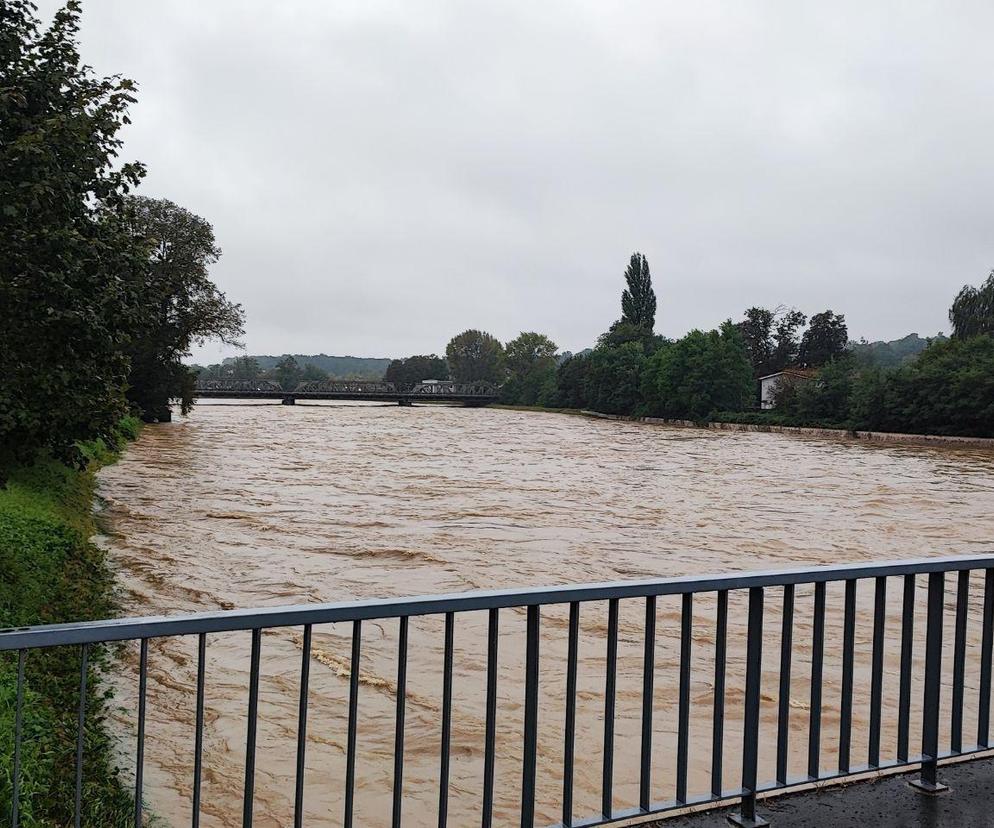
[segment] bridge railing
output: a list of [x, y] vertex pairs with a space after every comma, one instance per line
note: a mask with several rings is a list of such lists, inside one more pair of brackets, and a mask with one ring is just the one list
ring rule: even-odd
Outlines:
[[[744, 826], [764, 824], [756, 812], [758, 795], [884, 769], [920, 767], [920, 787], [936, 791], [938, 760], [989, 750], [994, 604], [994, 556], [973, 556], [544, 588], [495, 591], [220, 612], [169, 618], [131, 618], [0, 631], [0, 656], [16, 656], [18, 680], [13, 734], [0, 734], [14, 743], [12, 825], [17, 826], [25, 663], [39, 647], [72, 646], [81, 650], [75, 813], [80, 809], [88, 653], [106, 642], [139, 641], [135, 794], [135, 828], [141, 825], [148, 645], [151, 638], [196, 636], [198, 651], [193, 775], [190, 788], [196, 826], [201, 796], [206, 640], [215, 634], [244, 631], [250, 654], [245, 732], [243, 826], [252, 825], [263, 630], [302, 627], [293, 825], [302, 825], [312, 629], [319, 624], [351, 625], [347, 729], [345, 733], [344, 825], [353, 825], [362, 643], [365, 626], [397, 623], [391, 825], [400, 828], [404, 818], [405, 724], [409, 621], [414, 617], [439, 616], [443, 624], [440, 687], [439, 825], [447, 823], [453, 704], [454, 638], [468, 613], [486, 613], [486, 638], [478, 643], [485, 674], [485, 720], [480, 747], [483, 757], [478, 820], [485, 828], [494, 824], [496, 724], [498, 713], [498, 644], [501, 622], [507, 613], [524, 614], [523, 693], [521, 715], [520, 807], [514, 821], [527, 828], [536, 823], [538, 755], [558, 754], [539, 742], [540, 690], [547, 681], [564, 677], [562, 696], [552, 712], [562, 723], [562, 763], [555, 768], [555, 808], [562, 826], [607, 825], [641, 815], [662, 814], [692, 805], [741, 800], [736, 822]], [[599, 812], [578, 817], [573, 813], [577, 763], [591, 760], [589, 745], [577, 745], [580, 618], [606, 610], [606, 624], [596, 626], [604, 668], [596, 726], [602, 729]], [[636, 738], [619, 745], [616, 737], [621, 607], [643, 621], [623, 626], [626, 652], [638, 642], [641, 692]], [[673, 680], [676, 721], [674, 750], [660, 751], [658, 683]], [[626, 757], [638, 749], [637, 796], [618, 806], [614, 762], [620, 747]], [[560, 610], [564, 616], [565, 662], [549, 670], [549, 654], [539, 655], [552, 627], [542, 626]], [[657, 660], [659, 619], [664, 602], [674, 604], [661, 633], [672, 638], [679, 653], [670, 666]], [[885, 721], [884, 689], [897, 682], [895, 721]], [[691, 740], [691, 720], [708, 722], [709, 738]], [[865, 701], [865, 724], [854, 728], [854, 696]], [[673, 798], [658, 799], [660, 773], [672, 783]], [[703, 673], [711, 693], [692, 692], [692, 678]], [[826, 650], [838, 672], [833, 682], [826, 679]], [[911, 733], [920, 734], [920, 752], [913, 751]], [[735, 782], [727, 787], [728, 767], [734, 768]], [[976, 729], [965, 734], [966, 712]], [[788, 772], [800, 759], [801, 774]]]

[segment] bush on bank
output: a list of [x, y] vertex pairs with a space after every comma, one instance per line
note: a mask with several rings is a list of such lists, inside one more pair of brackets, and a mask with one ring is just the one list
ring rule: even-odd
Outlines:
[[[115, 429], [111, 444], [100, 440], [80, 446], [90, 465], [84, 470], [72, 469], [50, 458], [7, 470], [7, 486], [0, 489], [0, 627], [104, 618], [113, 613], [112, 580], [101, 551], [88, 540], [94, 529], [91, 512], [95, 468], [112, 461], [121, 443], [138, 435], [139, 422], [128, 417]], [[26, 659], [20, 790], [21, 824], [26, 828], [50, 828], [71, 824], [75, 785], [76, 723], [80, 666], [78, 646], [31, 651]], [[83, 823], [110, 828], [127, 824], [132, 815], [132, 800], [120, 778], [105, 723], [109, 696], [99, 683], [100, 668], [108, 656], [101, 648], [93, 648], [90, 655], [85, 740]], [[11, 808], [17, 661], [15, 653], [3, 653], [0, 664], [0, 821], [6, 820]]]

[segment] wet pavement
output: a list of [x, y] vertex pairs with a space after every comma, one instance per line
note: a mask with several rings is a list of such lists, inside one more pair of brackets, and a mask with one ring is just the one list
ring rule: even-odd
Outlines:
[[[897, 775], [785, 795], [760, 802], [756, 812], [775, 827], [852, 828], [857, 825], [883, 828], [994, 828], [994, 759], [987, 758], [940, 767], [939, 781], [949, 786], [949, 791], [933, 796], [924, 795], [908, 784], [908, 780], [917, 777], [917, 773]], [[725, 817], [738, 809], [735, 807], [645, 824], [662, 828], [723, 828], [729, 825]]]

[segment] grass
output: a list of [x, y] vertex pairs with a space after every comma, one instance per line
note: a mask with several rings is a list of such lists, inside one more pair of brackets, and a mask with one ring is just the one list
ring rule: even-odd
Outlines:
[[[131, 418], [120, 423], [117, 446], [98, 441], [82, 447], [90, 465], [84, 470], [71, 469], [51, 459], [40, 459], [34, 465], [9, 470], [8, 485], [0, 491], [0, 627], [97, 619], [113, 615], [112, 579], [102, 552], [89, 541], [94, 529], [91, 508], [97, 467], [113, 461], [120, 443], [136, 437], [141, 424]], [[26, 828], [60, 828], [73, 822], [78, 693], [81, 663], [79, 647], [61, 647], [30, 651], [26, 660], [20, 786], [20, 824]], [[133, 816], [133, 801], [114, 762], [112, 745], [105, 725], [109, 696], [98, 677], [109, 654], [102, 648], [91, 648], [88, 684], [83, 783], [83, 824], [111, 828], [126, 825]], [[17, 654], [5, 653], [0, 658], [0, 824], [6, 824], [11, 810]]]

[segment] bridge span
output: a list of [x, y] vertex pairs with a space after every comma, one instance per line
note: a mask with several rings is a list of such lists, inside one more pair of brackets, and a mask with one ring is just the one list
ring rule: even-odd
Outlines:
[[197, 383], [194, 396], [198, 398], [231, 399], [268, 399], [279, 400], [285, 405], [293, 405], [299, 400], [329, 400], [394, 402], [400, 405], [411, 405], [418, 402], [458, 403], [468, 407], [481, 407], [497, 401], [500, 389], [491, 383], [481, 382], [469, 383], [447, 382], [418, 383], [409, 385], [377, 381], [355, 380], [340, 381], [336, 380], [303, 382], [290, 392], [272, 380], [202, 380]]

